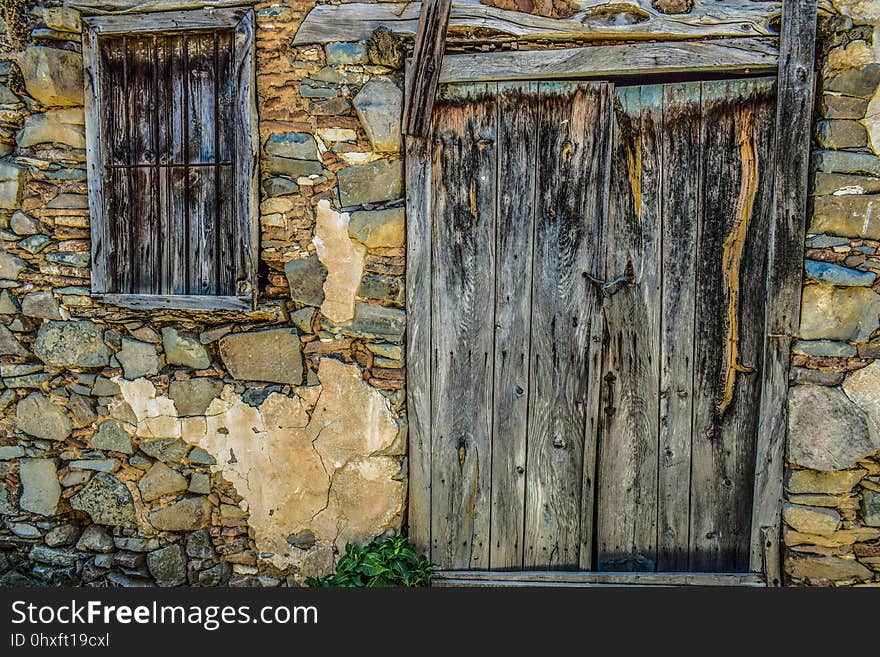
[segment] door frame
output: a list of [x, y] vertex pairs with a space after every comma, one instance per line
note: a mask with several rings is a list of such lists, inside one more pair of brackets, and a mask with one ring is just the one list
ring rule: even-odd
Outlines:
[[[791, 345], [799, 326], [808, 189], [811, 123], [814, 99], [817, 0], [784, 0], [778, 49], [770, 38], [739, 38], [697, 42], [631, 43], [556, 50], [444, 55], [440, 76], [441, 83], [499, 80], [581, 79], [635, 74], [684, 74], [777, 72], [777, 103], [774, 153], [786, 155], [774, 158], [774, 206], [768, 245], [767, 306], [765, 321], [753, 504], [750, 540], [750, 568], [768, 586], [782, 586], [780, 534], [785, 449], [787, 438], [787, 400]], [[409, 477], [408, 523], [410, 540], [423, 551], [430, 547], [431, 465], [431, 419], [430, 396], [431, 372], [431, 163], [429, 139], [408, 135], [405, 144], [406, 198], [406, 310], [407, 316], [406, 371]], [[504, 585], [602, 585], [610, 574], [580, 572], [576, 578], [562, 573], [523, 573], [501, 577], [495, 572], [471, 571], [440, 576], [445, 583]], [[704, 575], [701, 580], [690, 573], [614, 573], [614, 583], [661, 584], [718, 582], [728, 584], [755, 585], [755, 578], [741, 575]]]

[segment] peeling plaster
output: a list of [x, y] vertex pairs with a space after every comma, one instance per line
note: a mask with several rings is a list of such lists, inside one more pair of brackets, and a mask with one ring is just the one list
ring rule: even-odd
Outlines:
[[355, 295], [361, 281], [366, 250], [365, 246], [351, 239], [348, 232], [350, 214], [333, 211], [327, 199], [322, 199], [317, 206], [315, 234], [313, 239], [319, 259], [326, 269], [328, 274], [323, 286], [325, 298], [321, 307], [322, 314], [334, 323], [339, 324], [349, 321], [354, 318]]
[[[290, 396], [272, 392], [257, 409], [245, 403], [229, 384], [207, 408], [205, 417], [178, 417], [171, 398], [156, 395], [155, 387], [147, 379], [114, 379], [137, 417], [137, 435], [145, 437], [167, 437], [164, 432], [173, 431], [187, 442], [207, 450], [218, 462], [212, 469], [234, 485], [250, 515], [248, 520], [259, 552], [273, 554], [267, 559], [278, 568], [300, 565], [307, 552], [288, 545], [287, 536], [309, 530], [321, 545], [335, 544], [341, 551], [347, 542], [364, 542], [400, 525], [405, 501], [405, 484], [395, 479], [400, 469], [398, 449], [400, 428], [387, 399], [378, 391], [364, 383], [360, 369], [326, 357], [320, 361], [318, 375], [322, 385], [296, 388]], [[150, 433], [156, 427], [161, 427], [163, 436]]]

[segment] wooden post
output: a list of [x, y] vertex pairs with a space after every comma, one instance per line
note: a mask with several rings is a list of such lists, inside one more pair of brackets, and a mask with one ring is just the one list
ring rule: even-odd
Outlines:
[[766, 527], [778, 538], [782, 503], [784, 460], [787, 435], [787, 399], [791, 341], [797, 334], [799, 324], [807, 208], [811, 126], [814, 100], [817, 0], [785, 0], [783, 4], [782, 27], [779, 60], [774, 174], [776, 207], [769, 241], [767, 290], [768, 302], [765, 329], [764, 362], [757, 442], [755, 483], [751, 535], [750, 567], [753, 571], [769, 573], [771, 563], [766, 563], [763, 536]]
[[452, 0], [425, 0], [422, 4], [417, 35], [415, 41], [411, 70], [412, 74], [411, 83], [407, 85], [409, 93], [404, 111], [403, 124], [403, 134], [424, 138], [428, 136], [431, 124], [433, 107], [439, 82], [440, 72], [445, 45]]

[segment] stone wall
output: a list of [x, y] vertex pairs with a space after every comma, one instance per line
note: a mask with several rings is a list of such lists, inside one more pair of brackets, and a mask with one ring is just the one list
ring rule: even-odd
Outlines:
[[789, 584], [832, 585], [880, 583], [880, 359], [880, 157], [880, 34], [875, 26], [880, 24], [880, 9], [876, 3], [834, 1], [838, 12], [820, 22], [820, 75], [813, 161], [812, 204], [806, 243], [805, 278], [799, 339], [794, 343], [792, 356], [788, 460], [785, 482], [784, 529], [785, 571]]
[[311, 3], [294, 0], [255, 4], [258, 111], [261, 146], [261, 295], [255, 312], [130, 311], [99, 303], [90, 296], [90, 242], [85, 166], [80, 16], [54, 0], [4, 2], [4, 55], [0, 67], [0, 519], [0, 584], [173, 585], [297, 585], [307, 576], [327, 573], [347, 541], [363, 542], [402, 526], [406, 492], [406, 424], [403, 415], [403, 247], [402, 166], [395, 117], [400, 115], [400, 53], [379, 44], [331, 44], [326, 47], [294, 48], [289, 43]]

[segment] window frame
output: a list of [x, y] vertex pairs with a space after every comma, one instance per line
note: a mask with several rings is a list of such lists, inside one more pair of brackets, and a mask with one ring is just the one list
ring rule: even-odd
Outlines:
[[[91, 295], [98, 301], [133, 309], [231, 310], [255, 310], [258, 294], [259, 231], [258, 136], [255, 73], [254, 19], [252, 8], [206, 9], [92, 16], [83, 16], [83, 50], [85, 97], [86, 158], [91, 240]], [[99, 38], [107, 36], [183, 32], [233, 27], [234, 53], [232, 63], [232, 75], [238, 90], [233, 133], [236, 145], [234, 157], [234, 216], [239, 225], [246, 261], [246, 290], [235, 296], [109, 293], [105, 247], [111, 240], [105, 215], [103, 173], [108, 157], [106, 136], [102, 134], [101, 113], [106, 106], [101, 87], [102, 72]]]

